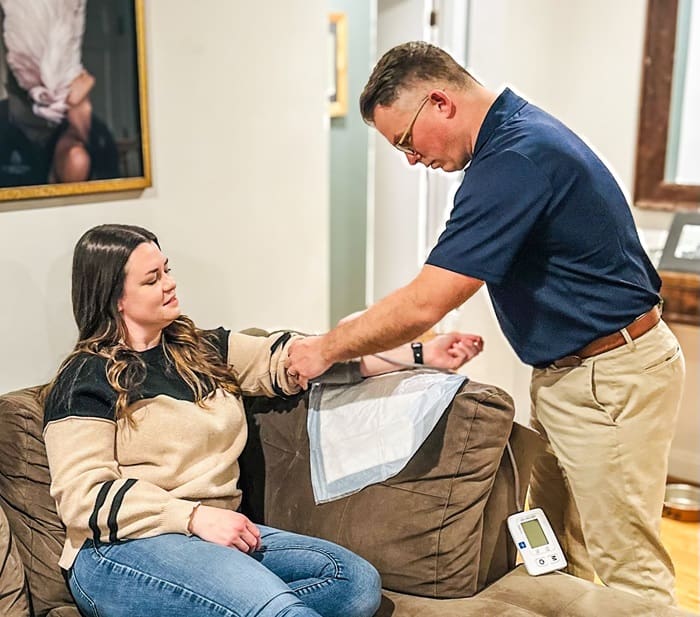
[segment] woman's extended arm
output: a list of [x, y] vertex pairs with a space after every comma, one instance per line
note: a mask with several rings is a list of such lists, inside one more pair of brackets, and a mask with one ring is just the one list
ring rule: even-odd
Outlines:
[[[288, 351], [300, 336], [288, 333], [277, 333], [264, 338], [237, 333], [231, 333], [228, 342], [228, 361], [237, 375], [242, 391], [247, 395], [282, 396], [294, 394], [309, 385], [285, 368]], [[448, 370], [456, 370], [483, 350], [483, 339], [477, 335], [454, 332], [437, 336], [423, 344], [423, 360], [425, 365]], [[410, 367], [414, 362], [414, 355], [409, 343], [375, 356], [365, 356], [358, 360], [333, 366], [324, 376], [324, 381], [335, 380], [339, 383], [351, 383], [362, 378]]]
[[[477, 335], [454, 332], [447, 334], [439, 335], [423, 344], [423, 364], [433, 367], [450, 370], [457, 369], [477, 355], [483, 350], [483, 339]], [[413, 365], [415, 360], [413, 350], [409, 343], [380, 354], [361, 357], [360, 368], [362, 375], [366, 377], [401, 369]]]

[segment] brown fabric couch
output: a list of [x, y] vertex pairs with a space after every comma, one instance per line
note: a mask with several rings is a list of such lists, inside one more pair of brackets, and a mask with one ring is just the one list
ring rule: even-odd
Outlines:
[[[533, 432], [513, 424], [512, 400], [498, 388], [471, 382], [463, 386], [449, 409], [407, 467], [396, 477], [341, 500], [315, 507], [310, 486], [305, 398], [288, 401], [277, 399], [252, 399], [247, 402], [250, 438], [241, 460], [241, 481], [245, 496], [243, 508], [254, 520], [331, 539], [347, 546], [371, 560], [381, 572], [386, 589], [378, 617], [559, 616], [667, 616], [688, 614], [649, 603], [636, 597], [594, 585], [560, 573], [532, 578], [520, 567], [514, 569], [515, 552], [505, 527], [505, 516], [514, 510], [514, 478], [504, 447], [509, 439], [519, 466], [521, 493], [525, 492], [531, 464], [542, 444]], [[43, 415], [37, 401], [37, 387], [0, 396], [0, 616], [5, 617], [79, 617], [57, 565], [64, 534], [48, 492], [49, 476], [41, 434]]]

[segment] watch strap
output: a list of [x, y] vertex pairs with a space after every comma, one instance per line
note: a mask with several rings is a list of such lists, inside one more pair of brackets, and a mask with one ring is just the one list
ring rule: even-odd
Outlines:
[[414, 364], [424, 364], [423, 353], [423, 345], [420, 341], [411, 343], [411, 348], [413, 352]]

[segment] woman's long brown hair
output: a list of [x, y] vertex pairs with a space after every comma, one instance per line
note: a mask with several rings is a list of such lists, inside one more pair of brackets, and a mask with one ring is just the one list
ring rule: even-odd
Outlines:
[[[43, 392], [44, 401], [61, 373], [77, 355], [84, 353], [93, 354], [107, 359], [105, 376], [117, 395], [115, 418], [125, 417], [130, 423], [130, 393], [135, 392], [146, 376], [146, 366], [139, 354], [126, 345], [127, 330], [118, 308], [118, 302], [123, 293], [126, 263], [134, 249], [144, 242], [159, 245], [157, 238], [152, 232], [138, 226], [110, 224], [93, 227], [81, 237], [74, 250], [72, 274], [72, 300], [74, 317], [79, 331], [78, 340], [73, 350], [63, 362], [56, 376]], [[221, 356], [214, 343], [187, 317], [183, 315], [163, 329], [161, 341], [166, 356], [173, 364], [177, 372], [190, 388], [198, 405], [205, 406], [205, 399], [218, 388], [234, 395], [240, 395], [240, 389], [232, 370]]]

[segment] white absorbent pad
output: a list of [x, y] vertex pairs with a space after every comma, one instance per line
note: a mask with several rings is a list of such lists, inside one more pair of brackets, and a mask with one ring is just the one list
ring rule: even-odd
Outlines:
[[307, 422], [310, 450], [310, 467], [313, 490], [316, 503], [321, 503], [349, 495], [370, 484], [383, 481], [397, 474], [403, 468], [424, 442], [467, 378], [463, 375], [437, 372], [405, 371], [386, 374], [366, 379], [354, 385], [337, 385], [314, 383], [311, 390]]

